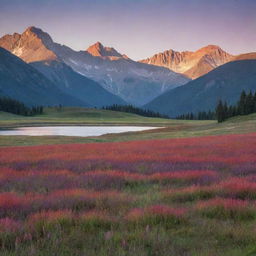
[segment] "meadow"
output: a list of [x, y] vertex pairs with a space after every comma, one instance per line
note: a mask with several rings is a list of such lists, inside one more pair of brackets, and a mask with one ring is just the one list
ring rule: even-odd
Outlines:
[[22, 255], [78, 255], [94, 256], [113, 255], [139, 255], [216, 256], [229, 256], [256, 255], [256, 249], [256, 133], [226, 135], [120, 142], [6, 147], [0, 147], [0, 256]]
[[180, 120], [142, 117], [134, 114], [103, 110], [79, 108], [63, 108], [60, 110], [57, 108], [46, 108], [43, 115], [39, 115], [31, 117], [26, 117], [0, 112], [0, 129], [4, 129], [25, 126], [32, 126], [83, 125], [92, 125], [96, 126], [105, 125], [115, 125], [150, 126], [159, 127], [159, 129], [137, 132], [132, 132], [117, 134], [109, 134], [96, 137], [78, 137], [56, 136], [0, 136], [0, 147], [10, 146], [62, 144], [77, 143], [112, 142], [139, 140], [145, 140], [160, 139], [177, 138], [196, 137], [213, 135], [232, 134], [251, 133], [256, 131], [256, 114], [252, 114], [247, 116], [238, 116], [230, 119], [220, 124], [216, 121]]

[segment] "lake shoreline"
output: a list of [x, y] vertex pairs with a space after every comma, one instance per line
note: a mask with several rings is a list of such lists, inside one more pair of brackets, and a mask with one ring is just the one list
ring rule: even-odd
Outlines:
[[153, 125], [155, 126], [153, 127], [164, 128], [169, 125], [168, 124], [168, 122], [166, 125], [162, 124], [150, 123], [113, 123], [109, 122], [95, 123], [78, 123], [74, 122], [70, 123], [49, 123], [45, 122], [43, 123], [31, 123], [21, 124], [17, 123], [13, 125], [1, 126], [0, 127], [0, 131], [3, 130], [10, 130], [15, 129], [21, 127], [43, 127], [52, 126], [50, 127], [59, 126], [79, 126], [81, 127], [102, 126], [114, 127], [119, 126], [141, 126], [150, 127]]
[[0, 129], [0, 136], [57, 136], [80, 137], [93, 137], [100, 136], [108, 134], [117, 134], [129, 132], [135, 132], [146, 131], [155, 129], [159, 129], [159, 127], [143, 126], [97, 126], [92, 126], [38, 126], [20, 127], [9, 129]]

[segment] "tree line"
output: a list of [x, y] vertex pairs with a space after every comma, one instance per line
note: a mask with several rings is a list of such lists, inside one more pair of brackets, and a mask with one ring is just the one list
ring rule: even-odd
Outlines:
[[155, 112], [150, 110], [146, 110], [141, 108], [135, 107], [132, 105], [122, 105], [114, 104], [110, 106], [106, 106], [101, 109], [108, 110], [117, 111], [131, 113], [147, 117], [153, 117], [169, 119], [170, 118], [166, 115], [160, 114], [159, 112]]
[[18, 115], [28, 116], [32, 116], [38, 114], [42, 114], [43, 112], [43, 107], [41, 106], [37, 106], [29, 107], [27, 106], [23, 103], [17, 100], [6, 97], [0, 97], [0, 111], [2, 111], [12, 113]]
[[183, 114], [176, 117], [176, 119], [185, 120], [214, 120], [216, 119], [216, 115], [215, 111], [211, 111], [209, 110], [208, 112], [204, 111], [199, 112], [195, 114], [191, 112], [192, 113]]
[[192, 113], [183, 114], [176, 117], [176, 119], [191, 120], [218, 120], [218, 122], [222, 122], [231, 117], [237, 116], [240, 115], [247, 115], [256, 112], [256, 91], [254, 94], [250, 91], [247, 95], [245, 91], [242, 91], [239, 101], [234, 105], [228, 105], [227, 102], [224, 102], [220, 99], [216, 107], [215, 111], [203, 111], [196, 114]]
[[236, 105], [229, 105], [225, 102], [219, 101], [216, 108], [216, 115], [218, 122], [222, 122], [231, 117], [241, 115], [247, 115], [256, 112], [256, 91], [254, 94], [250, 91], [247, 95], [245, 91], [242, 91], [240, 98]]

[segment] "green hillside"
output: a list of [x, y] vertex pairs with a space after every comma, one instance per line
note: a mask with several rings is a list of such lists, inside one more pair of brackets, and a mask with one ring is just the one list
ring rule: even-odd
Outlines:
[[43, 115], [31, 116], [27, 117], [1, 112], [0, 113], [0, 128], [9, 127], [25, 126], [42, 125], [44, 126], [49, 125], [95, 125], [93, 124], [102, 125], [110, 124], [113, 125], [124, 125], [128, 124], [137, 125], [145, 124], [149, 125], [153, 124], [159, 126], [171, 123], [172, 121], [168, 119], [153, 118], [143, 117], [135, 114], [113, 111], [97, 109], [66, 107], [59, 108], [57, 107], [43, 109], [45, 110]]
[[241, 60], [232, 62], [222, 65], [203, 76], [191, 81], [184, 85], [168, 91], [159, 96], [149, 103], [145, 105], [145, 108], [174, 117], [184, 114], [191, 113], [196, 113], [203, 111], [214, 110], [219, 100], [225, 101], [230, 105], [234, 105], [239, 99], [240, 95], [243, 90], [247, 92], [251, 91], [254, 93], [256, 89], [256, 60]]
[[256, 114], [252, 114], [247, 116], [238, 116], [230, 119], [220, 124], [215, 121], [168, 120], [169, 119], [152, 118], [142, 117], [134, 114], [111, 111], [104, 110], [77, 108], [64, 108], [61, 110], [50, 108], [45, 110], [45, 114], [33, 117], [24, 117], [6, 113], [0, 111], [0, 126], [3, 130], [8, 127], [29, 126], [64, 125], [132, 125], [159, 126], [159, 129], [136, 132], [130, 132], [119, 134], [110, 134], [97, 137], [77, 137], [55, 136], [0, 136], [0, 146], [30, 145], [45, 144], [79, 143], [100, 142], [121, 141], [138, 140], [161, 139], [169, 138], [190, 137], [214, 135], [247, 133], [256, 132]]

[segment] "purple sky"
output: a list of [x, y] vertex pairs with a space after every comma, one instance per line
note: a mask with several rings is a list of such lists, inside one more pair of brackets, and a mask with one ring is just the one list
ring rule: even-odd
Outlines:
[[0, 0], [0, 36], [8, 33], [23, 32], [26, 27], [33, 25], [41, 28], [50, 34], [55, 41], [77, 50], [85, 49], [97, 41], [101, 41], [104, 45], [115, 47], [119, 52], [124, 53], [136, 60], [148, 57], [158, 52], [172, 48], [179, 51], [188, 50], [195, 50], [209, 44], [215, 44], [220, 46], [225, 50], [234, 54], [256, 51], [256, 0], [129, 0], [5, 0]]

